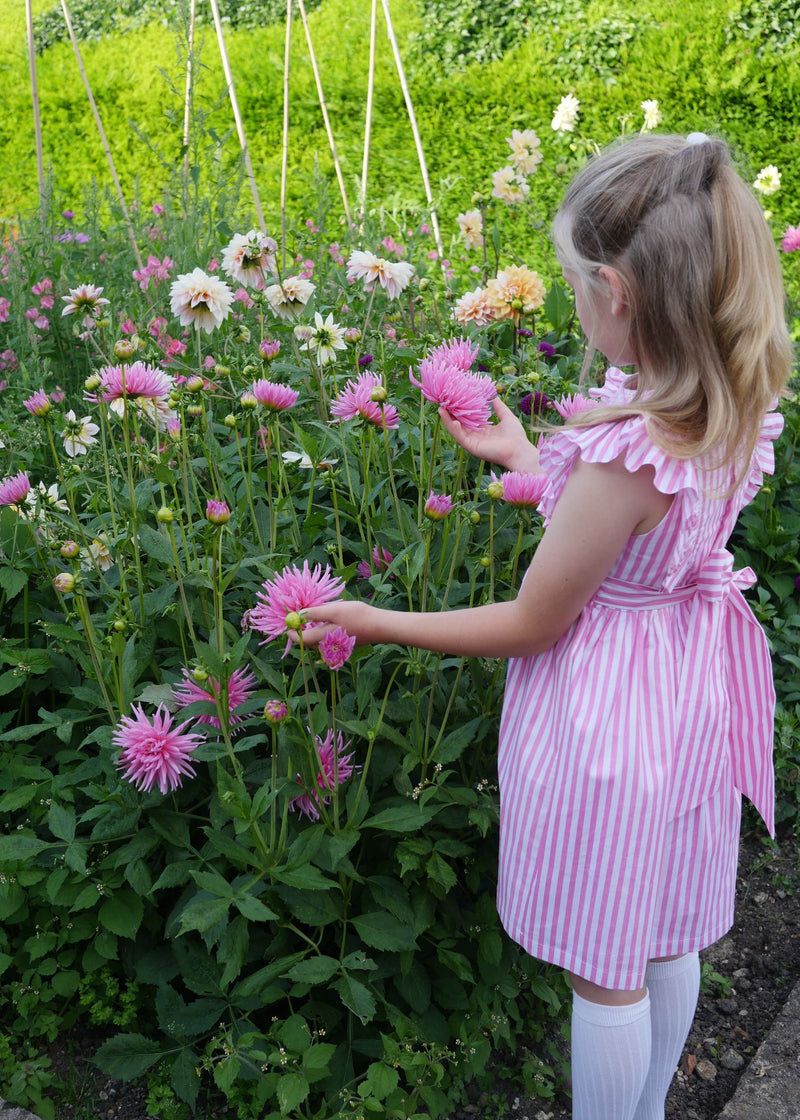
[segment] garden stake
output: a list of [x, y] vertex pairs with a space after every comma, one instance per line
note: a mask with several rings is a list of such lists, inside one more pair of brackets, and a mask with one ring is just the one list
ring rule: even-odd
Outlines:
[[372, 0], [370, 32], [370, 46], [365, 127], [365, 134], [360, 197], [360, 216], [361, 227], [363, 231], [363, 223], [366, 211], [367, 184], [370, 148], [372, 116], [374, 93], [377, 0]]
[[188, 183], [190, 130], [193, 83], [193, 62], [194, 38], [196, 15], [196, 0], [191, 0], [187, 47], [187, 60], [184, 111], [183, 136], [184, 156], [184, 177]]
[[45, 186], [41, 119], [36, 68], [32, 10], [32, 0], [26, 0], [26, 20], [30, 76], [35, 135], [40, 209], [44, 210], [45, 200]]
[[90, 105], [109, 166], [115, 186], [118, 198], [139, 270], [143, 270], [143, 264], [136, 240], [135, 234], [129, 212], [125, 202], [110, 149], [83, 63], [79, 46], [74, 31], [66, 0], [60, 0], [67, 28]]
[[306, 36], [311, 64], [315, 79], [321, 108], [341, 195], [348, 227], [352, 227], [352, 222], [342, 173], [338, 158], [334, 137], [331, 127], [312, 41], [304, 4], [304, 0], [298, 0], [299, 8]]
[[433, 229], [440, 261], [444, 255], [437, 214], [434, 206], [423, 148], [414, 110], [389, 10], [388, 0], [382, 0], [383, 8], [387, 25], [387, 32], [393, 51], [396, 66], [414, 138]]
[[281, 215], [281, 270], [285, 273], [286, 261], [286, 204], [288, 157], [289, 109], [289, 83], [292, 7], [292, 0], [287, 0], [284, 63], [283, 95], [284, 99], [281, 177], [281, 193], [280, 197]]
[[260, 230], [266, 233], [266, 229], [259, 196], [237, 99], [218, 8], [217, 0], [210, 0], [217, 36], [220, 53], [232, 108], [247, 175], [250, 185]]

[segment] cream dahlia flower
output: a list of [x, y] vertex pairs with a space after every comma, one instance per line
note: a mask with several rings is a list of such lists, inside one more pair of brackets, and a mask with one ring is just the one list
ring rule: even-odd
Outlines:
[[511, 149], [512, 153], [509, 158], [518, 173], [522, 175], [528, 175], [535, 172], [538, 164], [542, 161], [542, 154], [538, 149], [540, 145], [540, 139], [532, 129], [521, 130], [513, 129], [510, 137], [505, 138]]
[[510, 204], [522, 201], [529, 193], [530, 188], [524, 178], [517, 174], [512, 166], [507, 166], [493, 173], [492, 177], [493, 185], [492, 196]]
[[305, 277], [299, 276], [289, 276], [281, 283], [272, 285], [265, 289], [265, 294], [272, 310], [280, 318], [284, 320], [291, 320], [296, 319], [305, 307], [315, 290], [315, 285]]
[[480, 210], [475, 209], [456, 215], [461, 235], [469, 249], [482, 249], [484, 243], [483, 222]]
[[253, 229], [246, 234], [236, 234], [224, 250], [222, 258], [222, 269], [234, 281], [247, 287], [255, 287], [275, 271], [275, 255], [277, 251], [277, 244], [272, 238], [257, 230]]
[[185, 326], [196, 325], [209, 333], [220, 325], [229, 316], [234, 294], [225, 282], [207, 274], [198, 267], [190, 273], [181, 275], [172, 283], [170, 291], [171, 311], [178, 317], [181, 324]]

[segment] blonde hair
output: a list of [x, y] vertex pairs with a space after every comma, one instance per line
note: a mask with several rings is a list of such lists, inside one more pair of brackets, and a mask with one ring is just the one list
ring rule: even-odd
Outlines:
[[727, 145], [719, 139], [640, 135], [611, 148], [590, 161], [569, 186], [554, 224], [554, 238], [561, 265], [576, 272], [591, 300], [600, 283], [599, 268], [614, 268], [622, 282], [630, 307], [629, 338], [637, 366], [637, 392], [630, 404], [603, 407], [578, 414], [571, 422], [583, 426], [638, 415], [646, 416], [652, 437], [672, 456], [687, 458], [712, 453], [716, 465], [733, 464], [738, 482], [751, 460], [763, 415], [790, 376], [792, 351], [784, 314], [784, 293], [777, 251], [760, 205], [733, 166]]

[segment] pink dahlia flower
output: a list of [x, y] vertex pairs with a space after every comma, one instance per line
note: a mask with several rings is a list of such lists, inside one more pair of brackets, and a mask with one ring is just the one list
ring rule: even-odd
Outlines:
[[258, 604], [249, 611], [250, 627], [267, 635], [268, 641], [288, 631], [287, 616], [293, 613], [300, 614], [304, 609], [323, 605], [341, 597], [345, 582], [332, 574], [327, 564], [324, 571], [319, 563], [311, 570], [306, 559], [302, 571], [295, 565], [287, 566], [271, 580], [266, 580], [258, 594]]
[[344, 628], [338, 627], [324, 635], [319, 644], [319, 651], [325, 663], [333, 670], [339, 670], [351, 655], [356, 643], [355, 637], [351, 637]]
[[[375, 565], [375, 570], [379, 572], [387, 569], [393, 560], [393, 556], [389, 550], [383, 547], [374, 546], [372, 554], [372, 559]], [[357, 574], [359, 578], [365, 579], [369, 579], [373, 573], [372, 567], [368, 561], [362, 559], [357, 566]]]
[[163, 705], [159, 706], [151, 722], [145, 714], [141, 705], [132, 705], [133, 717], [123, 716], [113, 735], [113, 743], [122, 749], [117, 764], [126, 779], [134, 783], [139, 790], [147, 792], [156, 784], [163, 795], [180, 787], [184, 776], [194, 777], [195, 772], [188, 759], [203, 740], [201, 736], [187, 731], [188, 721], [173, 728], [173, 718]]
[[502, 487], [502, 496], [505, 501], [516, 506], [529, 507], [536, 507], [542, 498], [547, 485], [547, 476], [543, 473], [532, 474], [534, 473], [509, 471], [503, 473], [500, 477], [499, 482]]
[[420, 389], [427, 400], [442, 406], [468, 430], [477, 430], [486, 425], [491, 417], [491, 402], [496, 395], [496, 388], [491, 378], [471, 371], [465, 363], [468, 353], [477, 354], [477, 348], [473, 350], [462, 339], [461, 343], [451, 343], [438, 347], [423, 359], [419, 366], [420, 380], [416, 380], [410, 370], [409, 375], [411, 382]]
[[26, 472], [21, 471], [16, 475], [0, 480], [0, 506], [15, 505], [23, 501], [31, 489], [30, 481]]
[[293, 406], [298, 400], [299, 392], [287, 386], [272, 382], [267, 379], [259, 379], [252, 384], [252, 394], [258, 402], [268, 409], [275, 411], [285, 410]]
[[348, 380], [343, 388], [331, 404], [330, 411], [335, 422], [363, 418], [387, 429], [393, 429], [399, 427], [399, 415], [395, 406], [384, 404], [385, 391], [380, 375], [368, 371], [360, 373], [355, 380]]
[[431, 491], [424, 508], [425, 515], [432, 520], [442, 520], [453, 510], [453, 502], [449, 495], [438, 495]]
[[[188, 670], [182, 669], [183, 680], [172, 687], [172, 693], [180, 709], [198, 701], [215, 702], [219, 695], [219, 681], [212, 676], [199, 685]], [[237, 669], [231, 675], [228, 681], [228, 724], [231, 729], [242, 722], [244, 717], [236, 712], [250, 697], [257, 686], [257, 680], [252, 672], [242, 669]], [[195, 717], [196, 722], [220, 729], [221, 723], [217, 715], [204, 713]]]
[[33, 415], [39, 417], [45, 416], [51, 410], [51, 403], [46, 393], [42, 390], [37, 390], [31, 396], [23, 401], [23, 406]]
[[[290, 799], [290, 808], [296, 809], [313, 821], [319, 819], [319, 804], [328, 805], [331, 798], [327, 795], [319, 793], [323, 790], [333, 791], [351, 776], [355, 768], [352, 764], [353, 753], [345, 754], [344, 752], [350, 744], [344, 743], [341, 731], [337, 732], [335, 742], [333, 730], [329, 730], [324, 740], [319, 736], [315, 736], [314, 740], [322, 769], [318, 772], [314, 789]], [[297, 781], [302, 786], [302, 779], [298, 774]]]
[[780, 247], [783, 252], [788, 252], [800, 250], [800, 225], [793, 227], [788, 227], [784, 232]]
[[206, 506], [206, 518], [212, 525], [222, 525], [230, 522], [230, 509], [225, 501], [213, 499], [208, 499]]
[[598, 407], [598, 402], [580, 394], [562, 396], [560, 400], [551, 402], [553, 406], [562, 418], [566, 420], [571, 416], [577, 413]]
[[100, 370], [99, 395], [87, 394], [87, 399], [95, 401], [99, 398], [106, 402], [111, 410], [120, 417], [125, 416], [126, 401], [139, 407], [149, 421], [154, 422], [158, 416], [167, 422], [176, 417], [168, 402], [168, 398], [174, 387], [173, 379], [160, 369], [138, 361], [130, 365], [107, 366]]

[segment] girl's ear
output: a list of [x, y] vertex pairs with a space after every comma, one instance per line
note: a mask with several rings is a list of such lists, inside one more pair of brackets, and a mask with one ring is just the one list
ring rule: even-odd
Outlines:
[[599, 275], [609, 287], [610, 304], [611, 315], [618, 316], [629, 312], [629, 302], [625, 284], [621, 275], [614, 269], [608, 266], [604, 266], [599, 269]]

